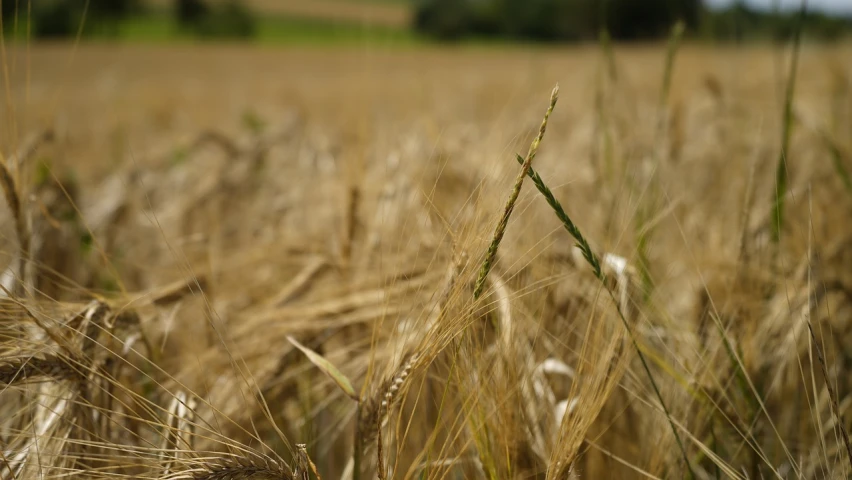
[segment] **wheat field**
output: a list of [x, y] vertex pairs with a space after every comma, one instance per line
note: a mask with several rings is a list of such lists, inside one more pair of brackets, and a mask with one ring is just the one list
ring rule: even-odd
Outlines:
[[[277, 49], [228, 46], [33, 45], [4, 47], [0, 178], [6, 202], [0, 222], [0, 478], [308, 479], [847, 478], [852, 472], [847, 428], [852, 408], [852, 249], [852, 182], [852, 53], [849, 46], [802, 45], [791, 83], [792, 49], [780, 46], [716, 47], [687, 44], [682, 46], [484, 47], [385, 49], [350, 47]], [[555, 84], [560, 89], [545, 130], [540, 126]], [[525, 162], [531, 169], [515, 201], [509, 201]], [[540, 191], [548, 188], [564, 210], [560, 219]]]

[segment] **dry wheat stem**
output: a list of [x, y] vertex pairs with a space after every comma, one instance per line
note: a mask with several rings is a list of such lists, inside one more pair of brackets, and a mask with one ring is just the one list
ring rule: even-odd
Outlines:
[[343, 264], [348, 265], [351, 260], [352, 251], [358, 226], [358, 212], [361, 195], [360, 190], [357, 186], [353, 185], [349, 189], [347, 200], [344, 237], [342, 242], [341, 255]]
[[300, 272], [289, 282], [270, 300], [266, 303], [271, 307], [280, 307], [293, 299], [306, 289], [313, 278], [325, 268], [328, 264], [324, 257], [315, 257], [310, 259]]
[[848, 463], [852, 466], [852, 444], [850, 441], [845, 419], [840, 408], [837, 395], [831, 382], [823, 353], [815, 334], [813, 328], [810, 318], [810, 311], [816, 306], [814, 305], [818, 300], [812, 298], [812, 273], [811, 268], [813, 233], [813, 203], [811, 189], [809, 184], [808, 189], [809, 213], [807, 278], [808, 278], [808, 313], [805, 319], [810, 336], [817, 353], [817, 357], [820, 364], [822, 374], [828, 393], [831, 405], [831, 409], [837, 420], [837, 422], [846, 451]]
[[14, 155], [14, 161], [11, 166], [16, 173], [20, 172], [24, 165], [30, 160], [41, 145], [54, 141], [54, 132], [50, 129], [44, 129], [24, 140]]
[[177, 391], [174, 396], [169, 408], [161, 448], [161, 459], [165, 461], [163, 469], [163, 477], [168, 476], [175, 464], [185, 452], [193, 450], [192, 440], [193, 442], [197, 402], [194, 396], [183, 391]]
[[18, 284], [15, 291], [18, 297], [23, 297], [26, 290], [26, 286], [28, 281], [28, 268], [31, 245], [31, 234], [25, 214], [20, 192], [17, 184], [6, 159], [0, 156], [0, 187], [2, 187], [7, 205], [13, 216], [15, 224], [15, 229], [19, 244]]

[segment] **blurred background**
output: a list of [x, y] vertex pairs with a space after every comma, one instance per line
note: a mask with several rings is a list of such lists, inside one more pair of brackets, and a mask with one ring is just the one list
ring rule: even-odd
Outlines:
[[[692, 38], [710, 41], [778, 40], [790, 37], [796, 22], [799, 2], [775, 0], [608, 0], [275, 0], [42, 0], [30, 3], [24, 0], [3, 0], [2, 11], [5, 36], [20, 37], [28, 35], [38, 39], [80, 38], [121, 41], [188, 41], [234, 39], [265, 43], [285, 43], [366, 41], [400, 43], [439, 41], [508, 41], [571, 42], [595, 40], [604, 29], [616, 40], [639, 41], [664, 37], [673, 23], [680, 18], [685, 22]], [[842, 0], [810, 1], [805, 23], [806, 35], [813, 40], [837, 41], [852, 31], [852, 3]], [[25, 27], [23, 21], [30, 13], [32, 23]]]

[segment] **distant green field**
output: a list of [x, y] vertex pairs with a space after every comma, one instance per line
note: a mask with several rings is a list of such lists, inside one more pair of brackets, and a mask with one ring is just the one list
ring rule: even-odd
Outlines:
[[[168, 12], [156, 10], [129, 18], [109, 30], [88, 26], [82, 41], [164, 44], [171, 43], [242, 42], [266, 45], [303, 45], [307, 46], [342, 45], [360, 45], [402, 47], [428, 44], [432, 41], [408, 29], [383, 26], [363, 26], [352, 22], [280, 15], [260, 15], [256, 18], [257, 30], [254, 36], [245, 40], [214, 37], [199, 37], [181, 29]], [[471, 37], [459, 43], [466, 46], [512, 48], [525, 45], [525, 43], [506, 39]], [[26, 38], [27, 30], [25, 22], [20, 22], [16, 27], [3, 30], [6, 38], [22, 41]], [[347, 0], [354, 2], [404, 2], [408, 0]]]
[[[411, 30], [377, 26], [366, 27], [352, 23], [317, 19], [310, 19], [281, 16], [259, 16], [257, 20], [257, 33], [250, 41], [263, 44], [352, 44], [365, 43], [373, 45], [409, 45], [421, 41]], [[154, 12], [144, 15], [136, 16], [121, 23], [115, 31], [108, 33], [93, 31], [85, 38], [104, 39], [131, 42], [200, 42], [206, 40], [191, 35], [181, 30], [171, 16], [164, 12]], [[403, 0], [376, 0], [380, 1], [405, 1]], [[23, 33], [23, 29], [19, 29], [19, 37]], [[351, 0], [355, 1], [375, 1], [373, 0]]]
[[[361, 22], [357, 14], [351, 19], [352, 11], [349, 6], [362, 5], [374, 14], [373, 5], [407, 5], [413, 0], [333, 0], [327, 4], [317, 5], [317, 10], [297, 8], [291, 12], [288, 8], [279, 8], [278, 0], [269, 2], [247, 2], [255, 12], [256, 34], [244, 41], [265, 44], [354, 44], [405, 45], [422, 42], [421, 38], [409, 29], [407, 23], [382, 20], [366, 25]], [[147, 8], [138, 14], [130, 16], [116, 24], [107, 25], [87, 20], [84, 29], [83, 40], [128, 42], [133, 43], [167, 43], [171, 42], [192, 43], [208, 41], [227, 42], [242, 40], [225, 37], [200, 37], [179, 27], [173, 16], [170, 6], [172, 0], [146, 0]], [[3, 35], [9, 39], [23, 40], [33, 32], [34, 27], [27, 25], [27, 12], [20, 9], [14, 19], [4, 18]], [[335, 11], [329, 5], [346, 5], [345, 14], [337, 16], [328, 13]], [[78, 28], [76, 19], [70, 31], [73, 37]]]
[[313, 44], [324, 43], [360, 43], [396, 45], [417, 43], [418, 37], [409, 30], [374, 26], [363, 27], [357, 24], [310, 19], [279, 17], [260, 18], [257, 40], [263, 43], [309, 43]]

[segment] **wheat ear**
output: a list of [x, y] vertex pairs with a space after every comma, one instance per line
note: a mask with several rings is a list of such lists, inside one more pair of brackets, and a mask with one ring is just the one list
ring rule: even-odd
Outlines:
[[51, 355], [43, 357], [35, 357], [19, 359], [0, 364], [0, 385], [10, 385], [40, 381], [48, 379], [57, 380], [81, 380], [85, 378], [82, 374], [80, 369], [75, 367], [80, 362], [75, 362], [69, 358], [56, 355]]
[[269, 460], [263, 460], [251, 458], [242, 458], [240, 459], [225, 459], [203, 466], [201, 471], [194, 473], [192, 479], [197, 480], [295, 480], [294, 475], [286, 465]]
[[524, 179], [530, 170], [532, 162], [536, 155], [546, 130], [549, 118], [558, 100], [559, 87], [557, 83], [552, 91], [549, 105], [542, 121], [538, 134], [533, 141], [516, 179], [511, 193], [496, 227], [475, 284], [474, 293], [474, 298], [478, 299], [483, 291], [486, 279], [494, 263], [497, 251], [504, 235], [510, 218], [521, 190]]

